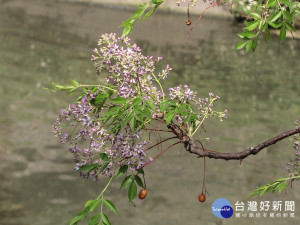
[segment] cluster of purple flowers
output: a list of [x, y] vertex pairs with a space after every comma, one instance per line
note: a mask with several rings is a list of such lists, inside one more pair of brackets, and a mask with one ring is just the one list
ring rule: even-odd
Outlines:
[[172, 88], [169, 88], [169, 95], [171, 100], [177, 99], [181, 102], [191, 101], [192, 100], [196, 99], [197, 95], [197, 93], [191, 90], [188, 86], [189, 85], [184, 85], [184, 88], [182, 88], [182, 85], [177, 86]]
[[134, 170], [141, 169], [147, 162], [148, 161], [145, 153], [145, 147], [148, 143], [149, 142], [145, 141], [136, 142], [136, 140], [140, 140], [140, 132], [137, 132], [132, 134], [130, 128], [131, 127], [126, 127], [124, 133], [110, 136], [111, 148], [106, 151], [106, 152], [109, 156], [110, 159], [116, 158], [120, 159], [118, 163], [118, 167], [119, 166], [127, 165], [129, 169]]
[[[300, 166], [299, 168], [300, 162], [300, 136], [299, 134], [297, 134], [292, 137], [293, 147], [295, 151], [295, 158], [291, 160], [287, 163], [287, 167], [286, 168], [287, 172], [289, 172], [291, 176], [295, 176], [299, 175], [300, 171]], [[300, 119], [296, 121], [295, 124], [296, 127], [300, 127]]]
[[[100, 173], [103, 175], [112, 176], [116, 167], [127, 165], [130, 170], [136, 170], [141, 168], [146, 164], [148, 159], [145, 153], [145, 148], [147, 142], [141, 140], [138, 130], [134, 132], [126, 126], [116, 134], [106, 130], [106, 127], [101, 124], [101, 119], [106, 113], [96, 113], [95, 108], [91, 103], [102, 91], [99, 85], [98, 90], [92, 93], [89, 89], [81, 99], [82, 100], [70, 105], [65, 109], [60, 110], [59, 117], [53, 125], [53, 134], [60, 138], [60, 142], [69, 144], [69, 151], [73, 153], [76, 164], [76, 170], [85, 165], [100, 165], [87, 173], [80, 172], [82, 176], [97, 179], [99, 174], [99, 168], [103, 165], [108, 163], [101, 160], [99, 153], [106, 153], [109, 163], [105, 169]], [[141, 50], [136, 44], [131, 44], [129, 38], [116, 37], [116, 34], [103, 34], [98, 42], [98, 47], [93, 50], [92, 60], [95, 64], [96, 70], [98, 73], [102, 72], [107, 75], [105, 79], [110, 88], [117, 89], [116, 96], [125, 98], [129, 100], [139, 97], [153, 100], [156, 106], [163, 98], [163, 89], [159, 90], [153, 84], [153, 80], [160, 85], [159, 80], [166, 78], [172, 69], [169, 65], [155, 77], [155, 64], [163, 58], [161, 57], [155, 58], [151, 56], [143, 56]], [[109, 106], [114, 108], [114, 105]]]
[[112, 33], [113, 34], [103, 34], [98, 42], [98, 48], [93, 49], [92, 61], [95, 62], [96, 71], [100, 72], [103, 71], [108, 71], [108, 76], [105, 78], [108, 84], [118, 87], [118, 92], [120, 96], [128, 99], [137, 96], [142, 96], [146, 99], [154, 98], [158, 103], [163, 95], [162, 90], [158, 90], [153, 84], [153, 78], [156, 82], [160, 79], [165, 79], [172, 68], [168, 65], [166, 67], [162, 72], [158, 74], [158, 78], [154, 75], [155, 69], [155, 64], [162, 59], [161, 57], [155, 58], [152, 56], [144, 56], [141, 51], [141, 48], [135, 44], [131, 44], [129, 37], [116, 37], [116, 34]]
[[[226, 118], [227, 118], [227, 109], [226, 109], [222, 112], [218, 112], [213, 110], [215, 103], [220, 97], [212, 93], [209, 93], [209, 98], [199, 98], [197, 94], [197, 92], [191, 90], [188, 85], [184, 85], [182, 88], [182, 85], [177, 86], [172, 88], [169, 88], [169, 95], [171, 100], [177, 100], [181, 103], [189, 103], [194, 105], [199, 113], [198, 114], [198, 119], [201, 120], [205, 117], [208, 118], [208, 117], [217, 116], [219, 117], [221, 121]], [[187, 117], [185, 116], [178, 116], [177, 114], [176, 118], [178, 122], [182, 123], [182, 121]]]
[[[130, 120], [130, 124], [123, 124], [120, 130], [110, 128], [109, 121], [115, 126], [121, 119], [114, 120], [113, 117], [107, 120], [106, 114], [110, 113], [101, 106], [111, 109], [120, 107], [105, 97], [103, 98], [98, 96], [106, 96], [106, 88], [114, 92], [108, 98], [124, 97], [128, 103], [132, 103], [137, 99], [145, 99], [133, 105], [146, 103], [151, 109], [152, 116], [156, 113], [166, 113], [159, 111], [160, 105], [165, 96], [160, 81], [166, 78], [172, 69], [169, 65], [156, 76], [155, 69], [156, 63], [162, 59], [161, 57], [155, 58], [151, 56], [144, 56], [141, 51], [140, 47], [135, 44], [131, 44], [129, 38], [116, 37], [116, 34], [103, 34], [98, 42], [98, 47], [93, 50], [92, 60], [95, 64], [96, 72], [106, 74], [105, 80], [109, 84], [106, 86], [99, 85], [97, 89], [93, 88], [85, 91], [83, 97], [75, 103], [70, 105], [65, 109], [60, 110], [59, 117], [53, 125], [53, 134], [60, 138], [60, 142], [69, 144], [69, 150], [74, 156], [74, 160], [76, 164], [75, 170], [80, 170], [81, 176], [97, 180], [100, 174], [111, 177], [117, 168], [126, 165], [133, 171], [141, 168], [154, 160], [147, 157], [145, 153], [148, 142], [142, 140], [140, 130], [135, 127], [135, 121]], [[187, 85], [174, 87], [169, 89], [169, 98], [177, 103], [192, 106], [200, 112], [196, 114], [201, 124], [205, 118], [218, 115], [221, 119], [226, 117], [227, 110], [220, 112], [213, 111], [214, 103], [219, 97], [211, 93], [209, 94], [209, 98], [197, 98], [197, 92], [192, 91]], [[177, 122], [182, 123], [186, 117], [190, 116], [191, 110], [184, 115], [179, 113], [174, 115]], [[96, 102], [99, 102], [99, 98], [103, 100], [99, 108]], [[158, 88], [153, 84], [158, 84]], [[129, 106], [128, 110], [133, 110]]]
[[[60, 110], [58, 119], [55, 122], [53, 126], [53, 134], [60, 138], [61, 143], [67, 143], [69, 146], [69, 151], [74, 154], [74, 158], [73, 158], [77, 165], [76, 165], [75, 169], [77, 169], [81, 166], [88, 164], [100, 164], [102, 163], [98, 155], [105, 143], [104, 139], [108, 136], [105, 130], [102, 128], [100, 123], [95, 121], [95, 118], [92, 112], [93, 108], [89, 100], [93, 98], [95, 94], [91, 95], [89, 92], [78, 102], [70, 105], [65, 109]], [[82, 174], [84, 176], [91, 176], [95, 178], [97, 177], [97, 172], [96, 170], [86, 175]], [[87, 146], [87, 142], [89, 143]]]
[[[100, 174], [111, 177], [114, 174], [115, 168], [124, 165], [128, 165], [129, 169], [133, 170], [140, 169], [148, 161], [144, 149], [148, 142], [140, 141], [140, 137], [138, 133], [134, 133], [132, 134], [129, 128], [124, 129], [124, 134], [117, 134], [119, 135], [109, 134], [108, 132], [97, 119], [97, 117], [93, 110], [94, 108], [89, 102], [97, 96], [97, 93], [91, 93], [88, 91], [84, 97], [78, 102], [70, 105], [65, 109], [60, 110], [58, 118], [53, 125], [53, 134], [60, 138], [61, 143], [67, 143], [69, 146], [69, 150], [74, 156], [74, 160], [76, 164], [75, 170], [78, 170], [81, 166], [93, 164], [98, 166], [88, 173], [80, 172], [80, 175], [87, 178], [91, 177], [95, 180], [98, 180], [99, 168], [107, 162], [101, 160], [99, 153], [106, 153], [110, 162], [105, 169]], [[98, 89], [99, 93], [102, 90]]]

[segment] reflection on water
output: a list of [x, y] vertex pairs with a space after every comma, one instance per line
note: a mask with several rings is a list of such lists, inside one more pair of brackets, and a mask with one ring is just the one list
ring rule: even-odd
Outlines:
[[[2, 0], [0, 10], [0, 92], [1, 96], [0, 107], [0, 223], [4, 225], [41, 225], [68, 224], [68, 220], [80, 210], [86, 200], [95, 197], [105, 182], [97, 183], [80, 178], [72, 171], [73, 165], [72, 159], [65, 146], [61, 146], [51, 134], [51, 127], [59, 108], [64, 107], [72, 98], [63, 95], [44, 91], [41, 87], [52, 81], [65, 83], [70, 79], [78, 79], [85, 83], [98, 79], [89, 60], [92, 49], [101, 33], [115, 32], [119, 24], [131, 14], [127, 11], [77, 4], [59, 3], [43, 0], [38, 1]], [[229, 119], [222, 124], [216, 121], [207, 124], [207, 136], [212, 137], [212, 142], [207, 144], [208, 148], [224, 151], [238, 151], [264, 140], [292, 127], [294, 120], [300, 116], [299, 101], [300, 42], [295, 40], [288, 40], [280, 45], [275, 36], [268, 45], [261, 43], [256, 52], [249, 55], [233, 50], [235, 35], [239, 28], [232, 26], [232, 22], [228, 20], [204, 19], [193, 33], [186, 45], [184, 38], [184, 15], [158, 14], [147, 22], [138, 25], [133, 34], [133, 39], [138, 42], [146, 54], [161, 55], [174, 69], [166, 83], [166, 87], [187, 83], [201, 95], [205, 96], [209, 92], [214, 92], [222, 97], [218, 104], [220, 109], [229, 108]], [[285, 175], [284, 165], [292, 156], [293, 152], [286, 140], [265, 150], [255, 157], [251, 157], [244, 161], [241, 166], [236, 162], [226, 162], [218, 160], [208, 160], [207, 170], [207, 186], [211, 196], [204, 205], [197, 202], [197, 196], [201, 189], [201, 176], [202, 160], [175, 149], [160, 158], [157, 162], [146, 169], [149, 189], [149, 196], [146, 201], [136, 203], [138, 207], [134, 208], [126, 201], [126, 193], [118, 191], [119, 182], [114, 182], [106, 197], [115, 202], [120, 212], [118, 216], [111, 215], [113, 224], [201, 224], [240, 224], [242, 220], [246, 224], [297, 224], [296, 219], [244, 219], [219, 220], [211, 215], [210, 206], [217, 197], [225, 197], [233, 203], [242, 199], [257, 186]], [[299, 187], [295, 186], [287, 195], [267, 195], [260, 200], [294, 200], [300, 205]], [[296, 205], [296, 216], [300, 215]]]

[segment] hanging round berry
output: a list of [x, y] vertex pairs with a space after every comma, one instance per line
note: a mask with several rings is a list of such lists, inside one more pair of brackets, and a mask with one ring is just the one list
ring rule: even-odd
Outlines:
[[198, 198], [200, 202], [205, 202], [206, 198], [206, 196], [202, 193], [200, 194], [199, 194]]
[[141, 191], [140, 189], [139, 195], [139, 199], [141, 199], [141, 200], [146, 198], [147, 194], [147, 190], [143, 189]]
[[186, 25], [190, 26], [192, 23], [190, 20], [187, 20], [186, 23]]

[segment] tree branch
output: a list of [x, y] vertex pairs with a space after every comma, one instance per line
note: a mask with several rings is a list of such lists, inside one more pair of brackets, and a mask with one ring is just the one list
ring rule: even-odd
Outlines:
[[295, 134], [300, 133], [300, 127], [293, 129], [282, 133], [270, 139], [259, 144], [254, 147], [251, 147], [243, 151], [235, 153], [222, 153], [218, 152], [206, 151], [196, 146], [193, 139], [188, 137], [188, 139], [184, 140], [185, 148], [188, 152], [198, 155], [200, 157], [207, 157], [216, 159], [233, 160], [241, 160], [251, 155], [255, 155], [261, 151], [261, 150], [282, 140], [286, 138]]
[[[300, 127], [297, 127], [291, 130], [282, 133], [253, 147], [251, 147], [243, 151], [234, 153], [225, 153], [208, 150], [205, 149], [200, 147], [196, 146], [195, 142], [198, 141], [190, 137], [185, 133], [173, 122], [172, 122], [166, 126], [176, 135], [176, 136], [184, 145], [186, 151], [190, 152], [190, 153], [198, 155], [198, 157], [205, 157], [217, 159], [232, 160], [241, 160], [251, 155], [255, 155], [261, 151], [261, 150], [282, 140], [293, 135], [300, 133]], [[163, 120], [163, 116], [157, 118]]]

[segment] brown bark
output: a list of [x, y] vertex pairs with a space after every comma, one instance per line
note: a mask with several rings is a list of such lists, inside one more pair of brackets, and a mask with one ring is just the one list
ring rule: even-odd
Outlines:
[[243, 151], [238, 152], [234, 153], [224, 153], [211, 151], [207, 151], [200, 147], [196, 146], [194, 139], [190, 137], [183, 133], [181, 129], [177, 127], [177, 125], [173, 123], [168, 124], [168, 128], [172, 130], [173, 132], [184, 145], [185, 149], [190, 153], [198, 155], [198, 157], [205, 157], [217, 159], [232, 160], [241, 160], [251, 155], [254, 155], [258, 153], [263, 149], [280, 141], [286, 138], [295, 134], [300, 133], [300, 127], [284, 132], [276, 136], [257, 145], [253, 147], [251, 147]]

